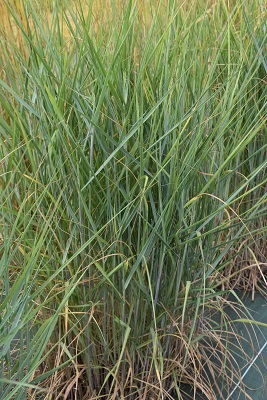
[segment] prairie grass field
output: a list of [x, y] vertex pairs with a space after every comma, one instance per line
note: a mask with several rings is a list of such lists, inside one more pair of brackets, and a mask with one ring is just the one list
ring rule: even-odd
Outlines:
[[0, 0], [0, 292], [0, 400], [147, 400], [184, 399], [184, 384], [192, 385], [210, 400], [223, 399], [222, 389], [230, 394], [234, 379], [242, 376], [243, 370], [236, 367], [236, 357], [228, 345], [234, 340], [242, 347], [242, 338], [226, 314], [227, 307], [234, 307], [245, 327], [255, 322], [239, 300], [229, 301], [227, 295], [237, 289], [266, 294], [267, 176], [267, 8], [264, 0], [181, 1], [135, 0], [68, 1]]

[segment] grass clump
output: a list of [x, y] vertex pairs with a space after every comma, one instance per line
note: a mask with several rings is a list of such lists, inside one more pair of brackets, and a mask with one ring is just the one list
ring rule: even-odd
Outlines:
[[[212, 400], [221, 389], [214, 376], [221, 378], [226, 391], [230, 392], [234, 375], [240, 374], [228, 346], [232, 336], [238, 337], [224, 311], [225, 293], [235, 285], [255, 288], [265, 281], [266, 195], [266, 76], [267, 68], [264, 53], [266, 38], [266, 16], [259, 0], [254, 0], [249, 6], [238, 0], [229, 6], [223, 0], [208, 5], [199, 0], [187, 6], [178, 1], [150, 2], [110, 2], [105, 12], [101, 13], [96, 2], [83, 3], [52, 2], [49, 11], [36, 1], [22, 2], [20, 9], [6, 3], [5, 28], [1, 35], [1, 111], [0, 122], [1, 144], [1, 304], [0, 391], [6, 399], [155, 399], [172, 398], [171, 390], [182, 400], [183, 394], [182, 383], [190, 383]], [[214, 311], [221, 313], [221, 320], [213, 325], [209, 315]], [[215, 362], [207, 353], [214, 343], [218, 350]], [[210, 373], [201, 372], [205, 362]], [[13, 38], [8, 34], [8, 26], [12, 26]]]

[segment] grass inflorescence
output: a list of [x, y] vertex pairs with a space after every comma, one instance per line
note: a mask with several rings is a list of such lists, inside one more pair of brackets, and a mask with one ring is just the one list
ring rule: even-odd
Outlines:
[[[222, 389], [229, 393], [235, 377], [241, 375], [228, 343], [234, 338], [242, 349], [241, 339], [225, 311], [226, 306], [235, 307], [241, 318], [248, 316], [239, 304], [234, 305], [226, 299], [227, 292], [235, 287], [256, 290], [266, 286], [266, 221], [267, 211], [266, 74], [266, 10], [260, 0], [230, 2], [132, 1], [70, 2], [53, 0], [44, 7], [37, 1], [28, 0], [19, 2], [2, 2], [0, 122], [1, 189], [0, 334], [0, 391], [5, 399], [146, 399], [183, 398], [183, 383], [189, 383], [213, 400]], [[214, 312], [221, 317], [216, 321], [210, 317]]]

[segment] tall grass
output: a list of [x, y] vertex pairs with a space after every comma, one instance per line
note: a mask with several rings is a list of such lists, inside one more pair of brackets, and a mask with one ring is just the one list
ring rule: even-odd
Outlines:
[[[1, 111], [0, 122], [1, 144], [1, 216], [0, 391], [3, 399], [144, 399], [183, 398], [183, 383], [190, 383], [212, 400], [221, 391], [218, 376], [229, 393], [235, 376], [239, 374], [228, 343], [238, 335], [225, 313], [225, 293], [235, 286], [256, 289], [260, 281], [266, 284], [263, 267], [266, 263], [266, 175], [267, 155], [266, 132], [266, 12], [260, 0], [249, 2], [195, 2], [182, 4], [178, 1], [108, 2], [103, 13], [94, 1], [86, 4], [52, 1], [49, 12], [37, 2], [30, 0], [15, 5], [6, 4], [5, 27], [1, 35]], [[210, 316], [215, 310], [221, 314], [221, 322], [213, 323]], [[216, 347], [215, 361], [207, 350]], [[205, 363], [209, 373], [201, 371]]]

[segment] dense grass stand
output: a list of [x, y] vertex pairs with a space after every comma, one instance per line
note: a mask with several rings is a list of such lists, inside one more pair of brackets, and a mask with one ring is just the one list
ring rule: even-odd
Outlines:
[[[244, 326], [249, 327], [250, 315], [236, 295], [235, 301], [227, 300], [227, 294], [237, 288], [266, 293], [266, 209], [267, 205], [266, 76], [266, 7], [263, 1], [151, 1], [61, 1], [0, 1], [1, 16], [0, 85], [0, 206], [1, 221], [0, 232], [0, 397], [5, 400], [48, 399], [127, 399], [135, 400], [184, 398], [183, 385], [187, 383], [210, 399], [215, 399], [223, 381], [225, 393], [230, 394], [235, 380], [242, 376], [244, 369], [236, 369], [235, 353], [230, 345], [234, 340], [242, 351], [242, 340], [225, 308], [232, 307]], [[253, 357], [242, 352], [247, 365]]]

